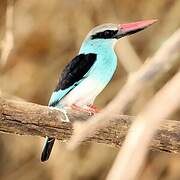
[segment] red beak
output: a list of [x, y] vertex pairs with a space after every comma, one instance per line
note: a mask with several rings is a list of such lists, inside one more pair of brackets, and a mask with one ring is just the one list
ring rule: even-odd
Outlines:
[[122, 36], [120, 37], [132, 34], [142, 30], [146, 28], [159, 20], [155, 19], [151, 19], [153, 20], [147, 20], [141, 21], [130, 23], [119, 24], [118, 27], [119, 30]]

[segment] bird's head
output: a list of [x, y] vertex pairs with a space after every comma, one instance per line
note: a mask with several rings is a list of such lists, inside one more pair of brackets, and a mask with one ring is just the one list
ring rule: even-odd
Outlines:
[[116, 41], [122, 37], [133, 34], [142, 30], [146, 28], [151, 25], [157, 21], [158, 20], [155, 19], [151, 20], [147, 20], [130, 23], [118, 24], [120, 25], [114, 24], [104, 24], [97, 26], [91, 30], [88, 34], [85, 39], [85, 42], [88, 42], [87, 41], [92, 43], [97, 42], [113, 45], [114, 45]]

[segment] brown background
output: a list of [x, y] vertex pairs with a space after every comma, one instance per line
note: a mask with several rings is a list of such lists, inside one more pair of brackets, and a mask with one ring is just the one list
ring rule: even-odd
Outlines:
[[[149, 1], [141, 0], [136, 1], [130, 0], [51, 0], [14, 0], [14, 21], [13, 30], [15, 41], [15, 45], [10, 53], [6, 64], [0, 68], [0, 88], [3, 93], [17, 96], [25, 100], [36, 103], [46, 105], [53, 90], [57, 82], [59, 74], [66, 63], [77, 53], [83, 39], [90, 29], [95, 26], [106, 22], [117, 23], [128, 22], [146, 19], [158, 18], [159, 22], [148, 29], [129, 38], [131, 45], [142, 63], [148, 57], [152, 56], [166, 39], [180, 26], [180, 0], [153, 0]], [[104, 179], [115, 157], [118, 150], [104, 145], [92, 144], [83, 145], [73, 152], [66, 151], [64, 144], [56, 143], [50, 160], [46, 163], [41, 163], [39, 159], [43, 142], [43, 138], [35, 137], [28, 137], [0, 134], [0, 179], [5, 180], [17, 179], [22, 180], [50, 179], [57, 180], [91, 180], [96, 179], [100, 180]], [[150, 152], [141, 178], [143, 180], [169, 179], [176, 180], [180, 179], [180, 155], [176, 155], [165, 153]], [[120, 62], [118, 68], [112, 82], [97, 99], [96, 104], [101, 108], [107, 104], [114, 96], [124, 83], [127, 77], [127, 72]], [[158, 85], [146, 89], [144, 93], [140, 94], [135, 103], [129, 109], [127, 114], [131, 114], [136, 115], [152, 95], [178, 70], [179, 64], [177, 60], [177, 65], [163, 77], [158, 80]], [[5, 14], [7, 3], [5, 0], [0, 0], [0, 44], [5, 36]], [[122, 58], [133, 64], [135, 57], [128, 58], [128, 46], [126, 49], [126, 40], [122, 39], [118, 44], [117, 49], [119, 57], [123, 56]], [[180, 113], [176, 112], [171, 118], [178, 120]], [[133, 67], [134, 71], [138, 67]]]

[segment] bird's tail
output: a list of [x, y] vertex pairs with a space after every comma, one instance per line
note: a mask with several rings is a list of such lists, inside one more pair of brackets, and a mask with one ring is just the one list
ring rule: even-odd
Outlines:
[[43, 162], [48, 160], [51, 153], [52, 149], [55, 139], [50, 137], [46, 137], [46, 138], [43, 149], [41, 156], [41, 161]]

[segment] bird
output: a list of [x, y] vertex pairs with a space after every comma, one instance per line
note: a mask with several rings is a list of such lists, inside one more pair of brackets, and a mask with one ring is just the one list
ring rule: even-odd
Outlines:
[[[80, 110], [95, 113], [98, 111], [94, 106], [94, 102], [96, 98], [103, 90], [105, 88], [112, 78], [117, 66], [117, 57], [114, 48], [115, 45], [120, 38], [136, 33], [148, 27], [157, 21], [157, 19], [152, 19], [150, 20], [144, 20], [135, 22], [119, 24], [106, 23], [95, 27], [88, 33], [81, 45], [79, 52], [65, 67], [60, 76], [58, 83], [51, 96], [49, 102], [48, 106], [54, 108], [63, 109], [66, 107], [71, 107]], [[53, 146], [55, 141], [54, 137], [46, 137], [46, 138], [41, 156], [41, 161], [43, 162], [48, 160]]]

